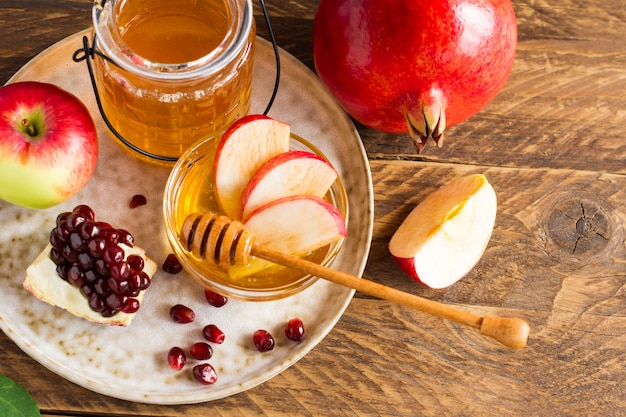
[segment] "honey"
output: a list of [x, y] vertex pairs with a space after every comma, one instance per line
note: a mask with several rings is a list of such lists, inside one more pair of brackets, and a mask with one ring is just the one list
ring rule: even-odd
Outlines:
[[96, 54], [94, 67], [96, 82], [104, 113], [113, 127], [136, 155], [154, 161], [173, 162], [195, 142], [216, 132], [248, 113], [250, 104], [255, 33], [250, 0], [161, 0], [105, 1], [97, 0], [94, 9], [94, 27], [97, 38], [96, 47], [106, 58]]
[[[276, 265], [259, 270], [254, 260], [245, 267], [232, 267], [227, 271], [210, 262], [197, 258], [183, 249], [177, 241], [184, 221], [189, 214], [209, 211], [219, 214], [224, 214], [220, 207], [214, 190], [213, 163], [214, 156], [219, 139], [219, 135], [193, 147], [191, 154], [183, 156], [172, 172], [166, 188], [165, 197], [165, 217], [168, 236], [177, 255], [187, 270], [207, 287], [223, 295], [252, 300], [281, 298], [302, 290], [315, 281], [299, 271]], [[329, 263], [339, 250], [342, 242], [337, 242], [305, 255], [303, 258], [319, 263]], [[339, 179], [331, 188], [325, 198], [337, 207], [347, 219], [346, 195]], [[320, 153], [311, 144], [292, 134], [291, 148]]]

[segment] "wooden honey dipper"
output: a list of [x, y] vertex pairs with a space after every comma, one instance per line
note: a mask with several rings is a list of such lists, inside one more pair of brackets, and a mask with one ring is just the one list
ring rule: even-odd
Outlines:
[[529, 332], [528, 322], [518, 318], [509, 318], [487, 315], [483, 317], [437, 302], [414, 295], [314, 263], [298, 257], [279, 252], [255, 243], [256, 238], [253, 232], [240, 222], [211, 212], [190, 214], [185, 220], [181, 232], [180, 240], [183, 247], [197, 257], [223, 267], [247, 264], [250, 256], [261, 258], [278, 264], [296, 269], [343, 286], [389, 301], [407, 306], [420, 311], [478, 329], [480, 333], [496, 340], [506, 346], [515, 349], [519, 349], [525, 346]]

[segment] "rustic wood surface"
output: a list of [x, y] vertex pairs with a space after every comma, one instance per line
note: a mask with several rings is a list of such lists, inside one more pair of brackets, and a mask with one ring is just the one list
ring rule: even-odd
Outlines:
[[[31, 392], [45, 416], [138, 416], [325, 415], [566, 416], [626, 416], [626, 190], [626, 9], [621, 0], [513, 0], [519, 27], [519, 46], [513, 71], [504, 89], [488, 107], [465, 123], [450, 129], [443, 149], [429, 147], [423, 155], [415, 155], [408, 136], [376, 132], [357, 124], [370, 160], [375, 192], [375, 232], [365, 275], [369, 279], [471, 311], [523, 317], [531, 324], [531, 334], [526, 349], [511, 351], [471, 330], [358, 293], [336, 327], [310, 354], [275, 378], [249, 391], [210, 403], [184, 406], [158, 406], [130, 403], [95, 394], [58, 377], [27, 356], [4, 335], [0, 335], [0, 372], [23, 384]], [[415, 284], [398, 270], [386, 250], [387, 241], [410, 210], [428, 193], [458, 175], [473, 172], [485, 173], [498, 193], [499, 207], [495, 231], [485, 256], [468, 276], [447, 290], [431, 290]], [[90, 25], [90, 0], [0, 0], [0, 84], [44, 48]], [[267, 2], [279, 45], [313, 68], [310, 35], [317, 0], [286, 0]], [[263, 21], [259, 19], [259, 33], [266, 34]]]

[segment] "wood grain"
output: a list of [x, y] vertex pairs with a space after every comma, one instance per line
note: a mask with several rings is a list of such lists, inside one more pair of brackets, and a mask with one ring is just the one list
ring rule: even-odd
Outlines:
[[[444, 148], [428, 147], [423, 155], [416, 156], [408, 136], [374, 131], [356, 123], [369, 158], [375, 194], [375, 220], [372, 246], [364, 276], [368, 279], [477, 314], [524, 317], [532, 326], [528, 344], [524, 350], [512, 351], [466, 327], [358, 293], [337, 326], [310, 354], [272, 380], [238, 395], [205, 404], [177, 406], [155, 406], [122, 401], [96, 394], [62, 379], [27, 356], [4, 335], [0, 335], [0, 372], [23, 384], [32, 393], [44, 416], [322, 416], [527, 416], [617, 416], [626, 414], [626, 209], [626, 7], [618, 0], [581, 2], [576, 0], [513, 0], [520, 32], [515, 66], [503, 91], [483, 111], [460, 125], [448, 129]], [[401, 272], [389, 255], [387, 245], [392, 234], [413, 207], [429, 193], [458, 175], [484, 173], [497, 191], [499, 206], [495, 230], [485, 255], [467, 277], [446, 290], [433, 290], [417, 284]], [[90, 25], [91, 0], [23, 0], [19, 2], [0, 1], [0, 79], [2, 83], [44, 48]], [[288, 0], [267, 2], [278, 44], [313, 69], [310, 35], [318, 0]], [[258, 5], [254, 6], [259, 34], [268, 36]]]

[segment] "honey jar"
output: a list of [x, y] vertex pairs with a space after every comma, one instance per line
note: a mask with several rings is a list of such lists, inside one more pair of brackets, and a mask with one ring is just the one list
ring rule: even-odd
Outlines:
[[95, 40], [94, 68], [95, 80], [103, 111], [118, 139], [135, 155], [154, 162], [172, 163], [195, 142], [225, 128], [249, 112], [256, 31], [251, 0], [96, 0], [92, 9]]

